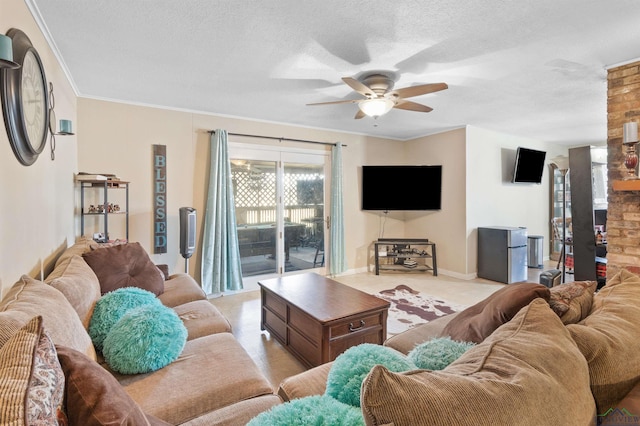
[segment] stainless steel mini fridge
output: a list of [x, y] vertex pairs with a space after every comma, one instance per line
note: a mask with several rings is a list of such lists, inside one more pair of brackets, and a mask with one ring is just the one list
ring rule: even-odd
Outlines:
[[514, 227], [478, 227], [478, 277], [509, 284], [527, 280], [527, 229]]

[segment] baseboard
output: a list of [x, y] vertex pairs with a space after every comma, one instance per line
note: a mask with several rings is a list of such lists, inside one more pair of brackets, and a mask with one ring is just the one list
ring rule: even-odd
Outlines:
[[457, 272], [446, 270], [447, 269], [438, 268], [438, 272], [439, 276], [440, 274], [464, 280], [472, 280], [477, 278], [477, 273], [466, 274], [462, 274]]

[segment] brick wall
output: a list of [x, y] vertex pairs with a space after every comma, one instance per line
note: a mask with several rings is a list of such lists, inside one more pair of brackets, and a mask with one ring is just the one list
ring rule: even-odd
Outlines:
[[[640, 122], [640, 61], [625, 65], [610, 69], [608, 73], [608, 99], [607, 103], [608, 125], [608, 134], [607, 138], [608, 150], [608, 205], [607, 228], [608, 252], [607, 279], [622, 268], [627, 269], [636, 273], [640, 273], [640, 191], [613, 192], [612, 181], [623, 179], [626, 169], [624, 165], [624, 151], [622, 143], [623, 133], [623, 123], [631, 121]], [[640, 152], [640, 143], [635, 149]]]

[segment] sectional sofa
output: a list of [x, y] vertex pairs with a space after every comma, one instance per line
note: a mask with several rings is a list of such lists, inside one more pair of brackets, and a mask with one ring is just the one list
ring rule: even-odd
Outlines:
[[[417, 345], [437, 337], [450, 336], [455, 340], [472, 341], [478, 343], [442, 371], [418, 370], [396, 374], [379, 365], [373, 368], [362, 384], [360, 400], [361, 409], [366, 425], [545, 425], [640, 424], [640, 278], [624, 269], [595, 294], [596, 282], [569, 283], [549, 289], [537, 284], [513, 284], [505, 287], [483, 301], [459, 313], [443, 317], [390, 338], [384, 344], [406, 354]], [[332, 366], [328, 363], [284, 380], [277, 392], [286, 401], [325, 393], [327, 378]]]
[[[64, 408], [70, 424], [93, 425], [103, 424], [158, 425], [242, 425], [259, 413], [281, 402], [273, 392], [273, 388], [231, 333], [231, 327], [222, 314], [206, 299], [206, 295], [192, 278], [185, 274], [164, 275], [136, 243], [127, 244], [126, 253], [121, 251], [122, 246], [105, 247], [96, 245], [91, 240], [81, 238], [59, 257], [52, 272], [43, 282], [24, 276], [10, 289], [0, 303], [0, 424], [30, 424], [26, 420]], [[143, 374], [124, 375], [114, 372], [95, 349], [87, 331], [95, 305], [102, 293], [105, 274], [110, 278], [129, 280], [130, 285], [147, 286], [159, 293], [158, 298], [164, 305], [175, 310], [188, 332], [187, 341], [179, 358], [161, 369]], [[51, 359], [54, 348], [41, 353], [38, 345], [45, 345], [47, 339], [54, 343], [65, 379], [63, 389], [44, 391], [33, 382], [38, 360]], [[62, 391], [63, 404], [52, 404], [51, 394], [59, 396]], [[45, 374], [55, 378], [54, 369]], [[124, 262], [113, 261], [120, 257]]]

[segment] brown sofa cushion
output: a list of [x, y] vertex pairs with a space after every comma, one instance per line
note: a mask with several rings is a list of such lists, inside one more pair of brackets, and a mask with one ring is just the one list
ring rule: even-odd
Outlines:
[[569, 424], [582, 425], [593, 424], [596, 414], [594, 401], [588, 386], [589, 374], [587, 363], [559, 318], [544, 300], [538, 298], [524, 308], [510, 321], [499, 328], [482, 343], [467, 351], [462, 357], [441, 371], [418, 370], [404, 373], [393, 373], [380, 366], [375, 366], [363, 383], [361, 405], [366, 424], [423, 425], [435, 424], [457, 426], [462, 424], [503, 425], [550, 425]]
[[442, 332], [442, 336], [449, 336], [454, 340], [459, 341], [480, 343], [500, 326], [513, 318], [519, 310], [535, 299], [540, 297], [549, 302], [550, 294], [549, 289], [540, 284], [528, 283], [519, 283], [505, 286], [480, 302], [462, 311], [446, 325]]
[[144, 412], [176, 425], [184, 423], [209, 412], [228, 406], [237, 402], [263, 395], [273, 395], [272, 387], [240, 344], [230, 333], [219, 333], [188, 341], [182, 353], [176, 361], [152, 373], [131, 375], [113, 374], [129, 395], [140, 405]]
[[[612, 425], [616, 424], [631, 425], [638, 424], [637, 418], [640, 416], [640, 382], [638, 382], [626, 396], [615, 406], [619, 411], [609, 412], [609, 415], [605, 415], [606, 411], [603, 413], [598, 413], [602, 423], [597, 423], [604, 425]], [[633, 415], [628, 417], [627, 413], [631, 413]], [[626, 413], [623, 410], [626, 410]]]
[[83, 254], [83, 258], [95, 273], [99, 280], [102, 294], [124, 287], [138, 287], [149, 291], [157, 295], [163, 294], [164, 288], [164, 278], [162, 274], [151, 260], [142, 246], [138, 243], [131, 243], [98, 249]]
[[75, 255], [82, 256], [82, 254], [91, 250], [91, 246], [96, 243], [90, 238], [85, 236], [82, 236], [77, 238], [75, 243], [63, 251], [56, 261], [55, 266], [56, 268], [71, 257]]
[[637, 324], [640, 320], [640, 277], [622, 269], [618, 274], [614, 275], [602, 289], [594, 295], [592, 308], [590, 314], [578, 324], [567, 325], [567, 328], [588, 362], [591, 376], [591, 389], [597, 405], [599, 413], [604, 413], [626, 395], [640, 379], [640, 328]]
[[188, 332], [187, 340], [192, 340], [196, 338], [212, 334], [224, 332], [231, 332], [231, 325], [224, 315], [208, 300], [199, 300], [190, 302], [174, 307], [173, 309], [182, 321]]
[[50, 275], [46, 278], [45, 282], [61, 292], [67, 299], [77, 313], [86, 329], [88, 328], [95, 305], [101, 296], [100, 285], [97, 277], [93, 271], [84, 260], [81, 256], [75, 255], [70, 257], [65, 261], [58, 265]]
[[[24, 325], [32, 318], [38, 315], [42, 316], [44, 320], [43, 325], [55, 344], [67, 346], [84, 353], [92, 359], [96, 359], [95, 350], [90, 338], [77, 313], [63, 294], [54, 288], [44, 283], [24, 275], [14, 285], [0, 302], [0, 324], [18, 324]], [[5, 327], [0, 325], [0, 331]]]
[[560, 317], [564, 324], [573, 324], [578, 322], [585, 318], [589, 313], [592, 307], [593, 295], [597, 286], [597, 281], [575, 281], [555, 286], [550, 289], [550, 298], [549, 303], [552, 309]]
[[175, 307], [194, 301], [208, 299], [205, 293], [195, 280], [189, 275], [184, 273], [172, 274], [169, 279], [165, 281], [163, 294], [159, 295], [158, 298], [165, 306], [171, 307]]
[[[122, 388], [115, 378], [95, 362], [91, 360], [81, 353], [63, 346], [57, 346], [58, 357], [66, 378], [66, 407], [70, 426], [77, 425], [87, 426], [118, 425], [151, 425], [141, 409]], [[163, 422], [159, 424], [167, 424]]]

